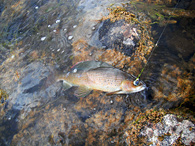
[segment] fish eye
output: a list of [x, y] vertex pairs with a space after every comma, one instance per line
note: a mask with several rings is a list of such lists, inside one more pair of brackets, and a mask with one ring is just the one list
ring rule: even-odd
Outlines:
[[139, 79], [137, 79], [132, 83], [136, 86], [140, 85], [139, 84]]

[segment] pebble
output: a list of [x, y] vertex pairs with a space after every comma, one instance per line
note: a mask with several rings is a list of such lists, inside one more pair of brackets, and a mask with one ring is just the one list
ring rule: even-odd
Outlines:
[[11, 116], [10, 117], [9, 115], [8, 120], [11, 120]]
[[36, 6], [35, 9], [38, 9], [40, 7]]
[[78, 25], [74, 25], [73, 28], [76, 28], [77, 26]]
[[72, 40], [73, 38], [73, 36], [69, 36], [68, 39], [68, 40]]
[[53, 32], [56, 32], [56, 30], [53, 30]]
[[56, 23], [60, 23], [60, 20], [56, 20]]
[[43, 41], [47, 38], [45, 37], [43, 37], [42, 36], [41, 41]]
[[52, 25], [48, 25], [48, 28], [52, 27], [50, 26]]

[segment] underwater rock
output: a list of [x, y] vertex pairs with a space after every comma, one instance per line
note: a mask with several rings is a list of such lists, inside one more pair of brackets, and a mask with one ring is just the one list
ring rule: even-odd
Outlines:
[[51, 68], [47, 67], [42, 64], [38, 62], [35, 62], [30, 64], [23, 70], [22, 76], [21, 74], [20, 79], [20, 84], [17, 85], [10, 96], [9, 101], [9, 103], [11, 106], [12, 104], [14, 109], [29, 111], [29, 109], [37, 106], [40, 104], [39, 102], [45, 101], [44, 102], [49, 100], [49, 98], [55, 97], [56, 91], [60, 88], [54, 84], [50, 86], [48, 80], [49, 77], [50, 79], [51, 72]]
[[114, 48], [121, 51], [122, 53], [123, 51], [125, 55], [131, 56], [131, 55], [134, 51], [134, 49], [139, 45], [137, 45], [139, 41], [139, 34], [138, 34], [136, 25], [133, 25], [128, 23], [123, 20], [112, 22], [108, 19], [108, 20], [103, 21], [99, 28], [93, 36], [91, 40], [90, 45], [98, 47], [103, 47], [109, 49], [114, 49]]
[[149, 126], [145, 127], [143, 131], [141, 133], [142, 136], [147, 136], [148, 140], [148, 141], [152, 142], [151, 146], [162, 145], [171, 145], [175, 143], [180, 137], [181, 142], [185, 144], [185, 145], [189, 145], [195, 142], [195, 126], [192, 122], [188, 120], [183, 120], [181, 123], [174, 114], [168, 114], [163, 117], [162, 123], [160, 122], [159, 122], [156, 124], [150, 124]]
[[[69, 102], [65, 99], [64, 99], [59, 102], [67, 104], [66, 105], [66, 111], [64, 105], [60, 105], [57, 107], [53, 107], [49, 105], [44, 108], [40, 111], [34, 112], [36, 111], [31, 111], [29, 117], [28, 115], [21, 126], [21, 130], [16, 134], [15, 134], [13, 139], [12, 141], [12, 145], [54, 145], [54, 144], [58, 146], [67, 144], [68, 145], [83, 145], [86, 135], [86, 130], [83, 123], [80, 121], [74, 112], [72, 107], [75, 106]], [[21, 140], [21, 136], [22, 138], [24, 140]], [[30, 126], [33, 125], [35, 126]]]

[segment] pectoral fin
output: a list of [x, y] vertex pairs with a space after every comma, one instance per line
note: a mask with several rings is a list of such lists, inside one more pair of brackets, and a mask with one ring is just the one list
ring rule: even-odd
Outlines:
[[88, 95], [88, 93], [89, 95], [92, 90], [84, 86], [80, 86], [76, 89], [78, 90], [75, 90], [74, 95], [78, 97], [84, 97]]
[[67, 90], [71, 88], [72, 86], [73, 85], [69, 83], [64, 80], [63, 81], [63, 90]]
[[117, 94], [121, 91], [123, 90], [117, 90], [117, 91], [106, 93], [107, 96], [115, 94]]

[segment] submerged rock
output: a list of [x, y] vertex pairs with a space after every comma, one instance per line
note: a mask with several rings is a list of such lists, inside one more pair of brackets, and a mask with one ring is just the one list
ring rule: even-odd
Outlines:
[[115, 22], [111, 22], [108, 18], [108, 20], [103, 21], [99, 28], [94, 35], [90, 43], [91, 45], [99, 47], [104, 47], [108, 49], [115, 49], [113, 48], [120, 50], [122, 53], [123, 51], [125, 55], [131, 56], [132, 52], [136, 51], [134, 49], [138, 46], [137, 44], [139, 41], [139, 35], [137, 31], [137, 27], [138, 28], [136, 25], [130, 24], [124, 21], [125, 20], [120, 20]]
[[195, 126], [191, 121], [187, 120], [179, 121], [175, 115], [171, 114], [168, 114], [164, 116], [162, 122], [159, 122], [155, 124], [150, 124], [143, 129], [141, 133], [142, 136], [146, 136], [149, 142], [150, 141], [152, 143], [151, 146], [162, 145], [171, 145], [175, 143], [176, 143], [176, 141], [180, 139], [181, 142], [186, 145], [190, 145], [193, 143], [195, 143]]
[[47, 84], [47, 80], [51, 72], [49, 68], [38, 62], [36, 62], [28, 65], [24, 70], [20, 78], [20, 84], [18, 84], [14, 90], [14, 91], [10, 96], [9, 101], [10, 99], [9, 103], [12, 104], [14, 109], [23, 110], [30, 110], [30, 108], [35, 107], [39, 104], [41, 104], [39, 102], [43, 101], [47, 101], [50, 97], [54, 97], [58, 88], [58, 87], [51, 86], [53, 87], [49, 87], [45, 84]]

